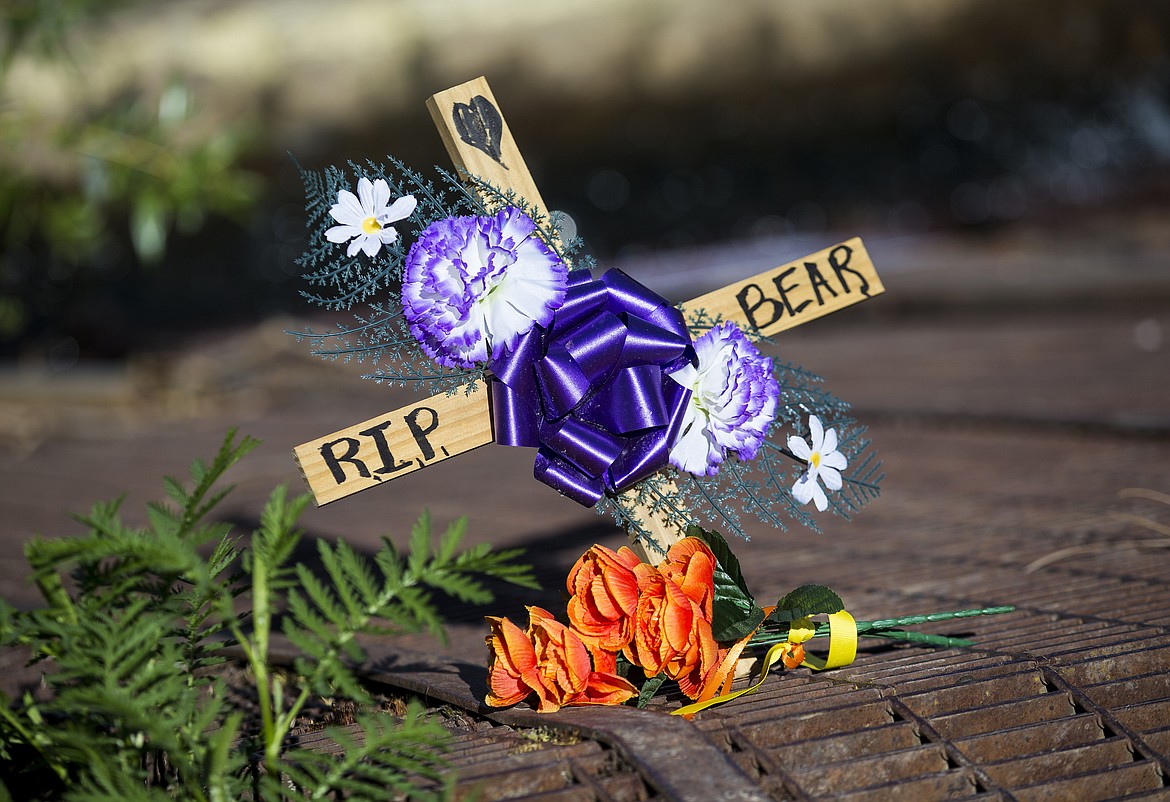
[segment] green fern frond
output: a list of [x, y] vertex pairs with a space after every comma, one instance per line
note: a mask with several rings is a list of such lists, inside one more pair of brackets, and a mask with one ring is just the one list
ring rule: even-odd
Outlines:
[[[459, 544], [465, 535], [467, 530], [468, 520], [466, 516], [462, 516], [449, 524], [440, 537], [439, 544], [435, 554], [436, 561], [449, 562], [455, 555]], [[429, 513], [423, 513], [428, 516], [427, 525], [429, 530]]]
[[292, 555], [302, 535], [295, 524], [312, 498], [305, 493], [289, 501], [286, 486], [282, 485], [274, 489], [260, 514], [260, 527], [253, 536], [252, 547], [256, 559], [262, 559], [273, 569], [283, 566]]
[[147, 786], [144, 772], [131, 772], [110, 771], [98, 763], [98, 769], [92, 773], [81, 778], [69, 790], [64, 797], [65, 802], [170, 802], [174, 798], [163, 788]]
[[[347, 583], [342, 576], [341, 587], [338, 587], [337, 577], [331, 575], [328, 587], [303, 565], [297, 565], [297, 575], [307, 598], [311, 602], [316, 613], [326, 620], [328, 626], [347, 628], [356, 625], [368, 615], [361, 606], [353, 602], [352, 595], [348, 591]], [[352, 605], [339, 602], [339, 597], [349, 600]]]
[[[467, 522], [459, 519], [433, 540], [427, 516], [414, 527], [409, 553], [401, 554], [388, 541], [370, 558], [343, 542], [319, 544], [324, 577], [290, 562], [301, 534], [296, 523], [310, 497], [291, 498], [283, 487], [272, 492], [246, 549], [227, 525], [204, 519], [224, 493], [214, 484], [252, 441], [237, 442], [231, 433], [215, 459], [193, 465], [188, 486], [172, 478], [163, 483], [169, 502], [151, 505], [148, 530], [125, 527], [120, 518], [120, 500], [94, 505], [84, 536], [32, 542], [26, 547], [49, 607], [23, 613], [0, 601], [0, 646], [24, 644], [55, 669], [47, 673], [51, 698], [0, 699], [0, 789], [36, 773], [47, 799], [188, 799], [205, 802], [289, 796], [276, 779], [293, 776], [302, 786], [362, 800], [382, 799], [389, 788], [422, 799], [442, 791], [437, 750], [446, 734], [414, 707], [400, 726], [380, 717], [360, 717], [361, 740], [337, 736], [343, 760], [291, 750], [281, 763], [291, 727], [313, 691], [369, 702], [369, 693], [355, 674], [354, 664], [364, 658], [358, 634], [427, 630], [443, 633], [435, 595], [440, 592], [476, 602], [490, 599], [483, 580], [492, 577], [532, 585], [531, 568], [514, 564], [517, 550], [495, 553], [486, 544], [459, 551]], [[261, 732], [241, 741], [242, 714], [222, 678], [205, 670], [226, 659], [214, 648], [238, 638], [257, 684]], [[276, 673], [268, 663], [268, 641], [273, 618], [283, 613], [281, 625], [299, 654], [293, 676]], [[233, 601], [244, 591], [251, 593], [251, 616], [236, 614]], [[258, 750], [268, 774], [258, 779], [245, 770]], [[76, 580], [72, 594], [63, 580], [66, 571]], [[7, 767], [14, 755], [22, 768]]]
[[[288, 799], [318, 799], [342, 796], [366, 799], [383, 799], [406, 793], [413, 800], [442, 800], [447, 796], [442, 780], [448, 763], [439, 755], [450, 737], [443, 728], [426, 717], [422, 708], [414, 703], [402, 720], [395, 720], [385, 715], [364, 714], [358, 717], [352, 732], [339, 728], [330, 728], [327, 732], [340, 748], [336, 754], [301, 749], [290, 751], [279, 763], [280, 773], [290, 781], [280, 792]], [[429, 782], [431, 790], [422, 785], [420, 781]]]
[[[405, 587], [397, 594], [395, 609], [385, 609], [391, 615], [381, 616], [399, 624], [405, 624], [412, 631], [424, 630], [445, 642], [444, 621], [433, 602], [433, 596], [428, 592], [418, 587]], [[439, 586], [443, 591], [447, 590]]]
[[355, 551], [343, 540], [339, 540], [331, 551], [337, 566], [336, 573], [330, 572], [334, 579], [335, 584], [340, 584], [343, 578], [346, 585], [355, 595], [356, 609], [366, 613], [377, 606], [381, 588], [373, 564]]
[[195, 485], [182, 502], [183, 515], [179, 530], [180, 534], [190, 531], [196, 522], [205, 518], [232, 490], [234, 486], [229, 486], [208, 496], [212, 489], [220, 480], [227, 470], [259, 445], [260, 441], [247, 436], [236, 443], [236, 430], [232, 429], [228, 433], [210, 466], [198, 460], [190, 466], [189, 473]]
[[331, 620], [344, 624], [344, 617], [340, 615], [331, 619], [327, 612], [325, 615], [320, 614], [318, 606], [311, 603], [310, 599], [316, 590], [317, 595], [325, 597], [326, 604], [333, 608], [332, 600], [328, 599], [324, 587], [316, 577], [306, 571], [311, 587], [305, 587], [307, 596], [295, 591], [288, 592], [287, 599], [289, 617], [282, 619], [282, 628], [289, 637], [293, 637], [289, 628], [300, 628], [313, 635], [322, 643], [328, 643], [332, 637]]

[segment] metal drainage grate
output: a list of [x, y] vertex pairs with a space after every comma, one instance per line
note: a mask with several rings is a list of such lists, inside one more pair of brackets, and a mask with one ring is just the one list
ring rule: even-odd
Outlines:
[[[1091, 648], [1056, 652], [1050, 658], [989, 652], [944, 651], [928, 658], [919, 651], [900, 657], [863, 653], [853, 666], [825, 676], [790, 674], [764, 691], [730, 704], [698, 724], [774, 797], [855, 802], [892, 799], [994, 799], [1035, 800], [1170, 799], [1170, 675], [1166, 671], [1170, 637], [1163, 635], [1132, 640], [1115, 630]], [[1085, 633], [1085, 621], [1046, 622], [1048, 628], [1059, 630], [1050, 645], [1077, 643], [1071, 632]], [[1002, 646], [983, 632], [981, 640]]]
[[[550, 802], [635, 802], [657, 798], [637, 772], [614, 751], [597, 742], [545, 729], [518, 729], [464, 716], [458, 716], [447, 724], [453, 736], [447, 756], [451, 770], [457, 773], [456, 799], [474, 799], [486, 802], [520, 799]], [[329, 753], [339, 748], [324, 732], [306, 734], [299, 738], [299, 746]], [[341, 728], [353, 737], [361, 738], [360, 729], [353, 725]]]

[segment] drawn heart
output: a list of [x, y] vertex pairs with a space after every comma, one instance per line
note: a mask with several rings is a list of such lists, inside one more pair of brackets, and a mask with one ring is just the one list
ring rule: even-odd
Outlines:
[[455, 103], [452, 112], [454, 126], [462, 141], [484, 152], [503, 167], [508, 169], [501, 160], [501, 142], [503, 130], [503, 122], [501, 116], [491, 102], [481, 95], [476, 95], [467, 103]]

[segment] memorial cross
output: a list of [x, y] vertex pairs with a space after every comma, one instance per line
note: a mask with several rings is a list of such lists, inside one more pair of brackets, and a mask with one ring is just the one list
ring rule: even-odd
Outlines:
[[[297, 446], [293, 452], [317, 504], [323, 505], [493, 442], [494, 438], [488, 388], [477, 382], [467, 393], [436, 395]], [[711, 318], [729, 320], [761, 336], [770, 336], [879, 294], [885, 290], [859, 237], [854, 238], [714, 291], [682, 304], [684, 315], [702, 310]], [[461, 173], [474, 176], [502, 191], [512, 190], [540, 216], [549, 214], [485, 79], [481, 77], [432, 96], [426, 103], [452, 160]], [[651, 535], [653, 544], [634, 543], [643, 560], [652, 561], [646, 545], [662, 553], [682, 535], [642, 507], [638, 520]]]

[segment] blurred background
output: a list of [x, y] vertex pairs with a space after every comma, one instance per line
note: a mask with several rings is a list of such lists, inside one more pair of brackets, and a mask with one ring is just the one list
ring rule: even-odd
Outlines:
[[[303, 193], [293, 159], [312, 169], [392, 153], [417, 166], [449, 163], [423, 105], [429, 94], [485, 74], [549, 205], [566, 213], [604, 267], [619, 263], [677, 301], [750, 270], [757, 272], [855, 234], [864, 235], [882, 275], [924, 269], [938, 277], [967, 266], [947, 287], [956, 296], [1004, 303], [1003, 285], [1028, 297], [1027, 278], [1039, 263], [1068, 279], [1058, 302], [1165, 304], [1170, 237], [1170, 3], [1141, 0], [739, 0], [561, 0], [554, 2], [386, 0], [7, 0], [0, 15], [0, 381], [12, 388], [89, 370], [90, 388], [129, 363], [152, 377], [178, 370], [160, 353], [241, 325], [308, 314], [296, 260], [304, 246]], [[1159, 320], [1135, 312], [1135, 339], [1146, 350], [1162, 348]], [[887, 304], [886, 311], [914, 306], [912, 289]], [[1050, 281], [1032, 288], [1032, 300], [1055, 292]], [[30, 413], [8, 412], [9, 432]]]

